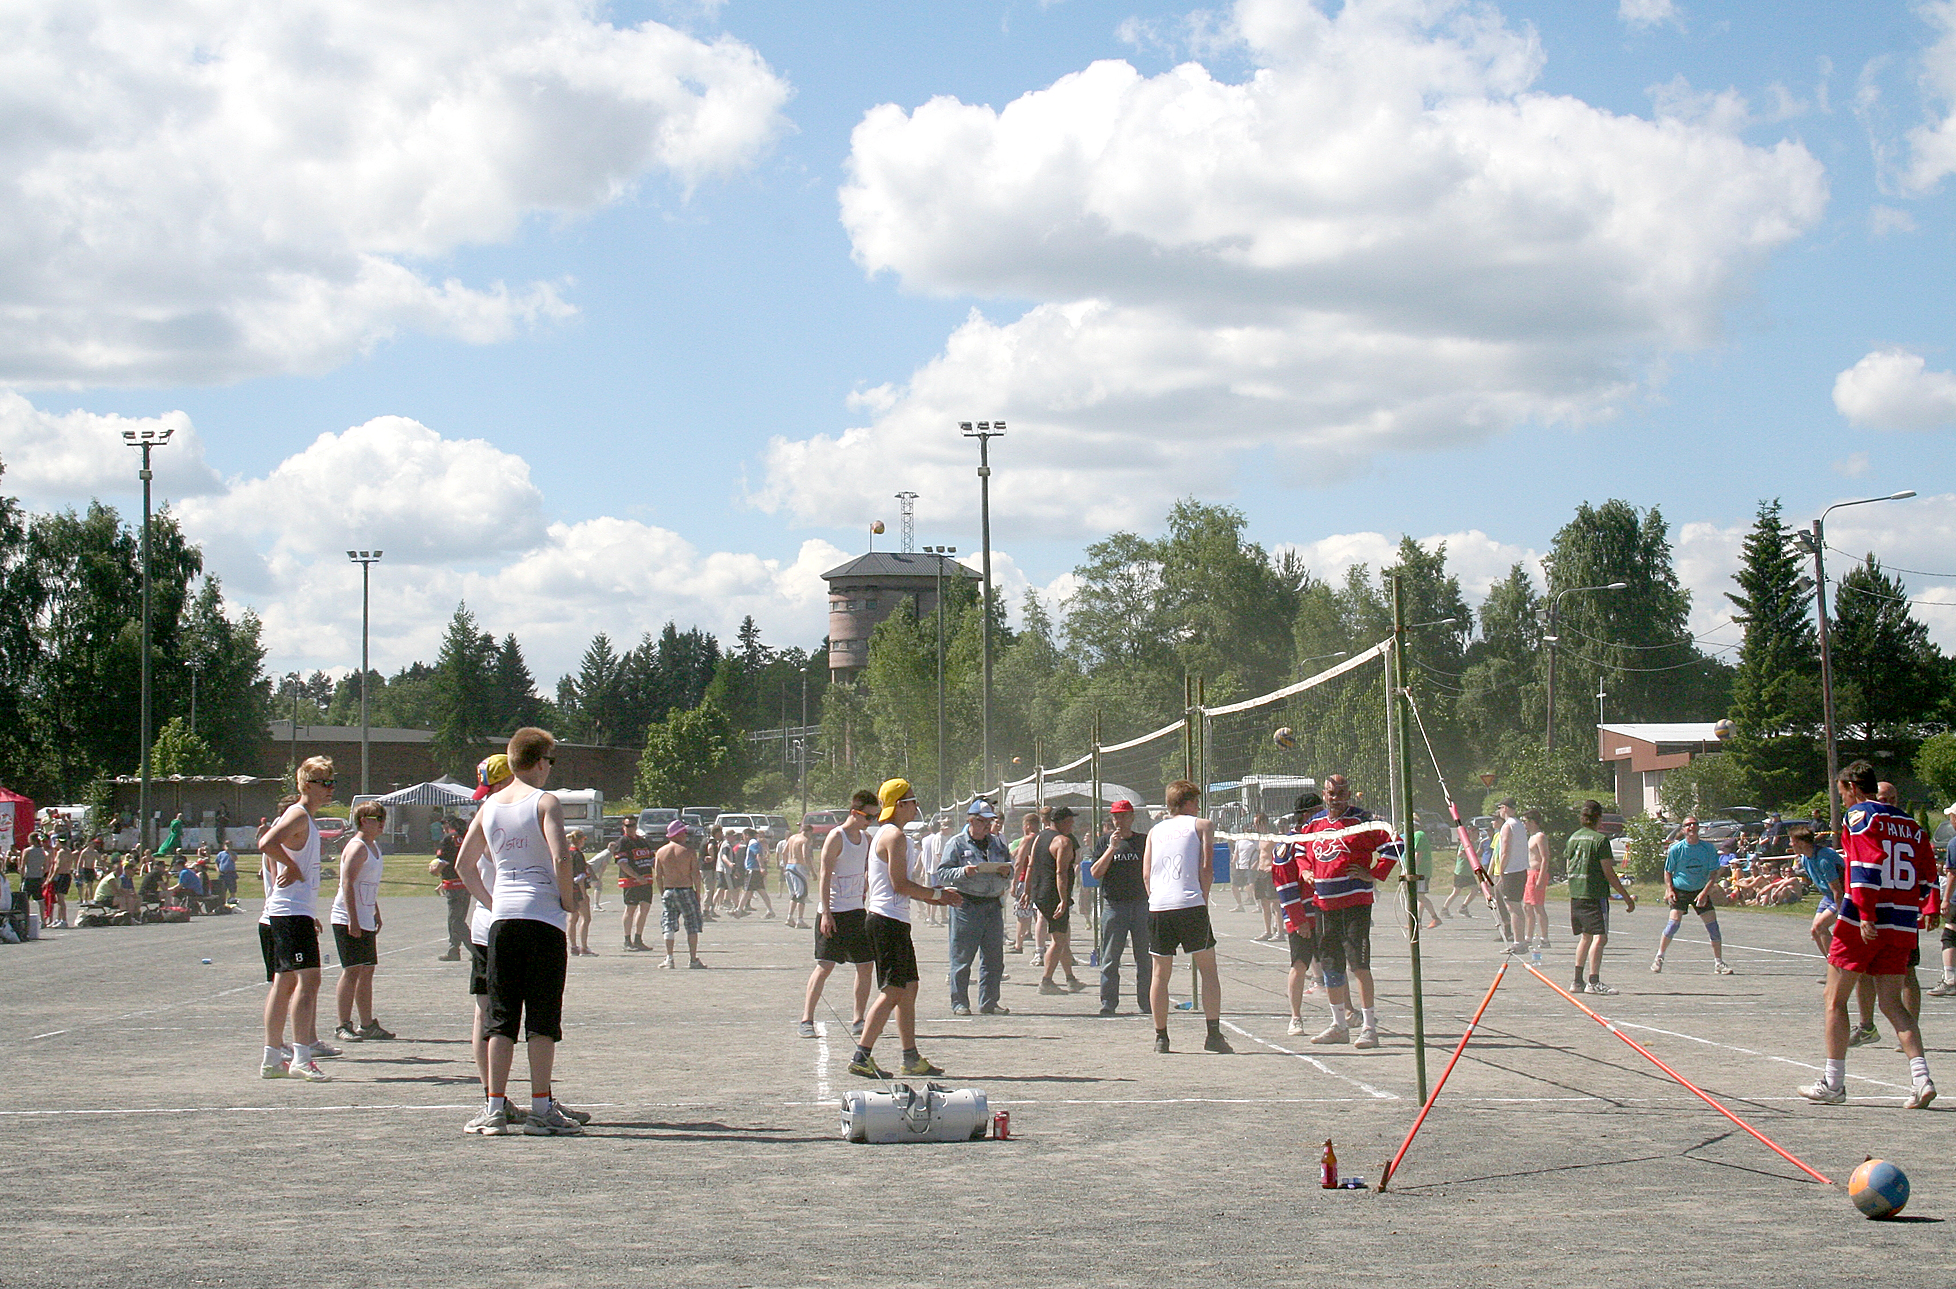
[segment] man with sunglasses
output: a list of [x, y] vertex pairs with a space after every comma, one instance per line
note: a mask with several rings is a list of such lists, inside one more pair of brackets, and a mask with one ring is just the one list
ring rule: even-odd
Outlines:
[[1701, 839], [1699, 820], [1689, 815], [1682, 824], [1683, 837], [1667, 850], [1663, 876], [1666, 899], [1671, 911], [1650, 969], [1654, 973], [1661, 973], [1670, 942], [1676, 936], [1686, 910], [1695, 910], [1703, 920], [1714, 958], [1714, 973], [1720, 975], [1736, 974], [1722, 957], [1722, 934], [1711, 901], [1712, 883], [1722, 865], [1719, 853], [1712, 844]]
[[[1374, 1002], [1374, 982], [1370, 967], [1370, 938], [1375, 882], [1384, 879], [1403, 856], [1404, 845], [1387, 824], [1354, 805], [1346, 775], [1328, 774], [1322, 788], [1323, 810], [1298, 828], [1303, 837], [1294, 845], [1308, 867], [1312, 901], [1317, 910], [1317, 949], [1333, 1023], [1310, 1040], [1316, 1045], [1351, 1043], [1355, 1048], [1372, 1049], [1380, 1045]], [[1355, 1040], [1350, 1031], [1348, 974], [1359, 990], [1359, 1031]]]
[[838, 964], [848, 961], [857, 967], [851, 1034], [861, 1035], [873, 981], [873, 957], [865, 932], [864, 889], [871, 840], [867, 832], [877, 808], [877, 794], [867, 789], [855, 791], [845, 820], [826, 835], [819, 857], [815, 949], [815, 966], [806, 985], [804, 1013], [797, 1028], [800, 1038], [816, 1038], [814, 1014], [830, 975]]
[[902, 1048], [902, 1074], [913, 1077], [931, 1077], [944, 1072], [922, 1056], [915, 1043], [915, 1013], [920, 977], [911, 934], [910, 901], [956, 908], [963, 898], [955, 889], [938, 895], [912, 878], [911, 843], [903, 827], [918, 817], [918, 802], [907, 779], [887, 779], [877, 794], [881, 827], [872, 842], [865, 884], [865, 928], [873, 958], [880, 992], [866, 1014], [849, 1073], [878, 1080], [889, 1076], [874, 1062], [873, 1049], [885, 1024], [894, 1015]]
[[[264, 1010], [265, 1043], [261, 1078], [299, 1078], [311, 1082], [328, 1082], [329, 1076], [315, 1063], [318, 1055], [339, 1055], [339, 1050], [319, 1042], [316, 1029], [320, 966], [319, 934], [323, 928], [315, 911], [321, 869], [320, 836], [313, 815], [331, 800], [336, 781], [334, 763], [326, 757], [310, 757], [297, 771], [298, 801], [288, 807], [260, 838], [266, 897], [258, 928], [269, 988]], [[288, 1021], [293, 1039], [289, 1051], [283, 1044]]]

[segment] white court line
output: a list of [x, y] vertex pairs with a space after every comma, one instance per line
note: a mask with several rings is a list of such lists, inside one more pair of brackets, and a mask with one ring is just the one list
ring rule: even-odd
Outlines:
[[1400, 1100], [1397, 1094], [1375, 1088], [1361, 1081], [1339, 1073], [1313, 1057], [1289, 1049], [1264, 1039], [1229, 1021], [1225, 1020], [1220, 1022], [1223, 1027], [1268, 1048], [1302, 1061], [1324, 1073], [1358, 1088], [1372, 1098], [1380, 1100]]
[[[1624, 1021], [1616, 1020], [1614, 1024], [1621, 1028], [1634, 1029], [1679, 1038], [1709, 1046], [1781, 1063], [1816, 1072], [1824, 1072], [1824, 1067], [1701, 1038], [1692, 1035]], [[1905, 1091], [1910, 1090], [1902, 1086], [1854, 1074], [1847, 1077], [1879, 1086]]]
[[830, 1050], [827, 1038], [827, 1022], [818, 1020], [815, 1024], [817, 1038], [816, 1059], [815, 1057], [816, 1095], [820, 1103], [832, 1102], [832, 1090], [828, 1077], [828, 1069], [830, 1061]]
[[[1779, 950], [1736, 943], [1728, 940], [1722, 942], [1724, 948], [1735, 949], [1817, 960], [1823, 960], [1821, 954]], [[1699, 945], [1709, 945], [1709, 940], [1688, 939], [1682, 936], [1673, 937], [1674, 942], [1687, 943]]]

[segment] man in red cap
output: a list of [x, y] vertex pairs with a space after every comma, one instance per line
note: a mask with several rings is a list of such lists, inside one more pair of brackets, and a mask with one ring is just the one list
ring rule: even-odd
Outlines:
[[1099, 948], [1101, 1017], [1118, 1015], [1120, 962], [1124, 951], [1131, 952], [1134, 961], [1137, 1013], [1149, 1011], [1149, 990], [1152, 972], [1148, 946], [1148, 893], [1142, 874], [1146, 840], [1132, 829], [1134, 806], [1124, 798], [1110, 805], [1111, 830], [1095, 856], [1090, 871], [1101, 884], [1102, 907], [1101, 938]]

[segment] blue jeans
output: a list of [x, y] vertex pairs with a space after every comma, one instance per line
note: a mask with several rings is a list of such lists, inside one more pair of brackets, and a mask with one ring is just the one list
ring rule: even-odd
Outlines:
[[1152, 982], [1152, 961], [1149, 949], [1148, 913], [1147, 899], [1127, 901], [1104, 900], [1102, 907], [1101, 940], [1099, 948], [1101, 1005], [1103, 1009], [1117, 1009], [1119, 1000], [1118, 975], [1124, 940], [1131, 949], [1135, 965], [1137, 1008], [1146, 1012], [1150, 1005], [1149, 995]]
[[979, 1008], [998, 1005], [1003, 970], [1004, 912], [1001, 899], [967, 899], [963, 903], [950, 909], [949, 938], [949, 985], [953, 1005], [969, 1006], [968, 991], [971, 971], [975, 959], [979, 968]]

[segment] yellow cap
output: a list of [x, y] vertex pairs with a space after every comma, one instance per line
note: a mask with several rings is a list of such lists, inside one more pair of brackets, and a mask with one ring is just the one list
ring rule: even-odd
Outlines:
[[901, 778], [894, 778], [884, 782], [878, 792], [878, 799], [881, 806], [879, 821], [886, 822], [892, 818], [898, 805], [904, 801], [915, 799], [912, 786], [908, 780]]

